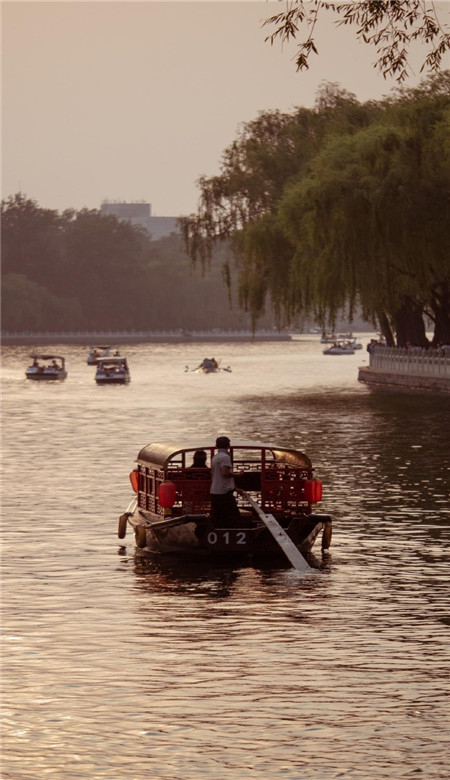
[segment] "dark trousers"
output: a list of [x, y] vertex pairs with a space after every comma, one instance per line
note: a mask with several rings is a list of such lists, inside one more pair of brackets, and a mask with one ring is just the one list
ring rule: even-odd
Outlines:
[[242, 523], [241, 517], [233, 490], [225, 494], [210, 494], [211, 504], [211, 519], [218, 527], [239, 527]]

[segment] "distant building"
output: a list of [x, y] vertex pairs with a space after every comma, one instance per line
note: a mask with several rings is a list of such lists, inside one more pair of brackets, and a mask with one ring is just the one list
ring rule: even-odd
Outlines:
[[173, 217], [153, 217], [151, 214], [151, 204], [146, 202], [121, 202], [105, 200], [101, 205], [101, 213], [107, 215], [115, 215], [118, 219], [128, 221], [133, 224], [142, 227], [150, 233], [153, 240], [157, 240], [174, 232], [178, 232], [177, 218]]

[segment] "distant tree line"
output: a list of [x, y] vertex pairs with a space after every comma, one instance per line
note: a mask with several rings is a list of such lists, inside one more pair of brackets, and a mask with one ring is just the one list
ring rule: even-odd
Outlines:
[[[1, 208], [2, 230], [1, 238], [2, 258], [2, 331], [12, 331], [133, 330], [237, 328], [249, 328], [249, 316], [230, 305], [229, 293], [223, 279], [223, 267], [228, 251], [225, 245], [216, 250], [208, 275], [195, 271], [185, 252], [180, 236], [175, 234], [153, 242], [145, 230], [95, 210], [67, 210], [62, 213], [39, 207], [36, 202], [19, 193], [4, 200]], [[273, 320], [268, 316], [262, 324], [268, 326]]]
[[288, 114], [277, 111], [262, 112], [258, 118], [242, 126], [235, 141], [224, 151], [220, 175], [199, 179], [200, 195], [198, 212], [180, 220], [187, 249], [193, 261], [205, 266], [220, 241], [231, 241], [237, 267], [240, 302], [256, 323], [267, 307], [267, 298], [279, 323], [288, 323], [298, 315], [306, 316], [325, 327], [332, 326], [344, 308], [350, 321], [357, 310], [385, 335], [388, 344], [427, 346], [426, 323], [432, 321], [434, 328], [433, 344], [450, 343], [450, 71], [431, 76], [414, 89], [398, 88], [390, 97], [361, 104], [354, 95], [333, 84], [323, 84], [313, 109], [300, 108]]

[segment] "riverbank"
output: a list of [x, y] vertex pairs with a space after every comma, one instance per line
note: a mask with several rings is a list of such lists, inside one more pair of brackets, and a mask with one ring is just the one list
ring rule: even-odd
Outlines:
[[410, 392], [450, 393], [450, 357], [441, 350], [437, 350], [389, 348], [377, 346], [370, 356], [370, 367], [360, 367], [358, 373], [358, 380], [366, 384], [372, 389], [404, 390]]
[[404, 390], [410, 392], [450, 393], [450, 379], [445, 377], [433, 377], [420, 375], [402, 374], [395, 374], [365, 367], [360, 367], [358, 375], [358, 380], [366, 384], [373, 389]]
[[48, 333], [4, 333], [1, 337], [2, 345], [21, 346], [27, 345], [40, 346], [55, 344], [74, 344], [85, 345], [108, 344], [171, 343], [215, 342], [233, 342], [248, 341], [255, 342], [278, 341], [290, 341], [292, 338], [290, 334], [273, 331], [265, 331], [261, 330], [254, 333], [250, 331], [226, 331], [218, 330], [185, 332], [187, 331], [164, 331], [92, 332]]

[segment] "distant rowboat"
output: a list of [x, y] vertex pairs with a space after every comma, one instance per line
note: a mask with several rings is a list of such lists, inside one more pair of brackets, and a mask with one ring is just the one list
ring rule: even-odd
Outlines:
[[218, 361], [214, 358], [204, 358], [200, 364], [196, 367], [192, 369], [189, 369], [189, 366], [185, 366], [185, 372], [190, 371], [198, 373], [218, 373], [221, 371], [225, 371], [231, 373], [231, 366], [224, 367], [220, 367], [220, 362], [222, 361]]

